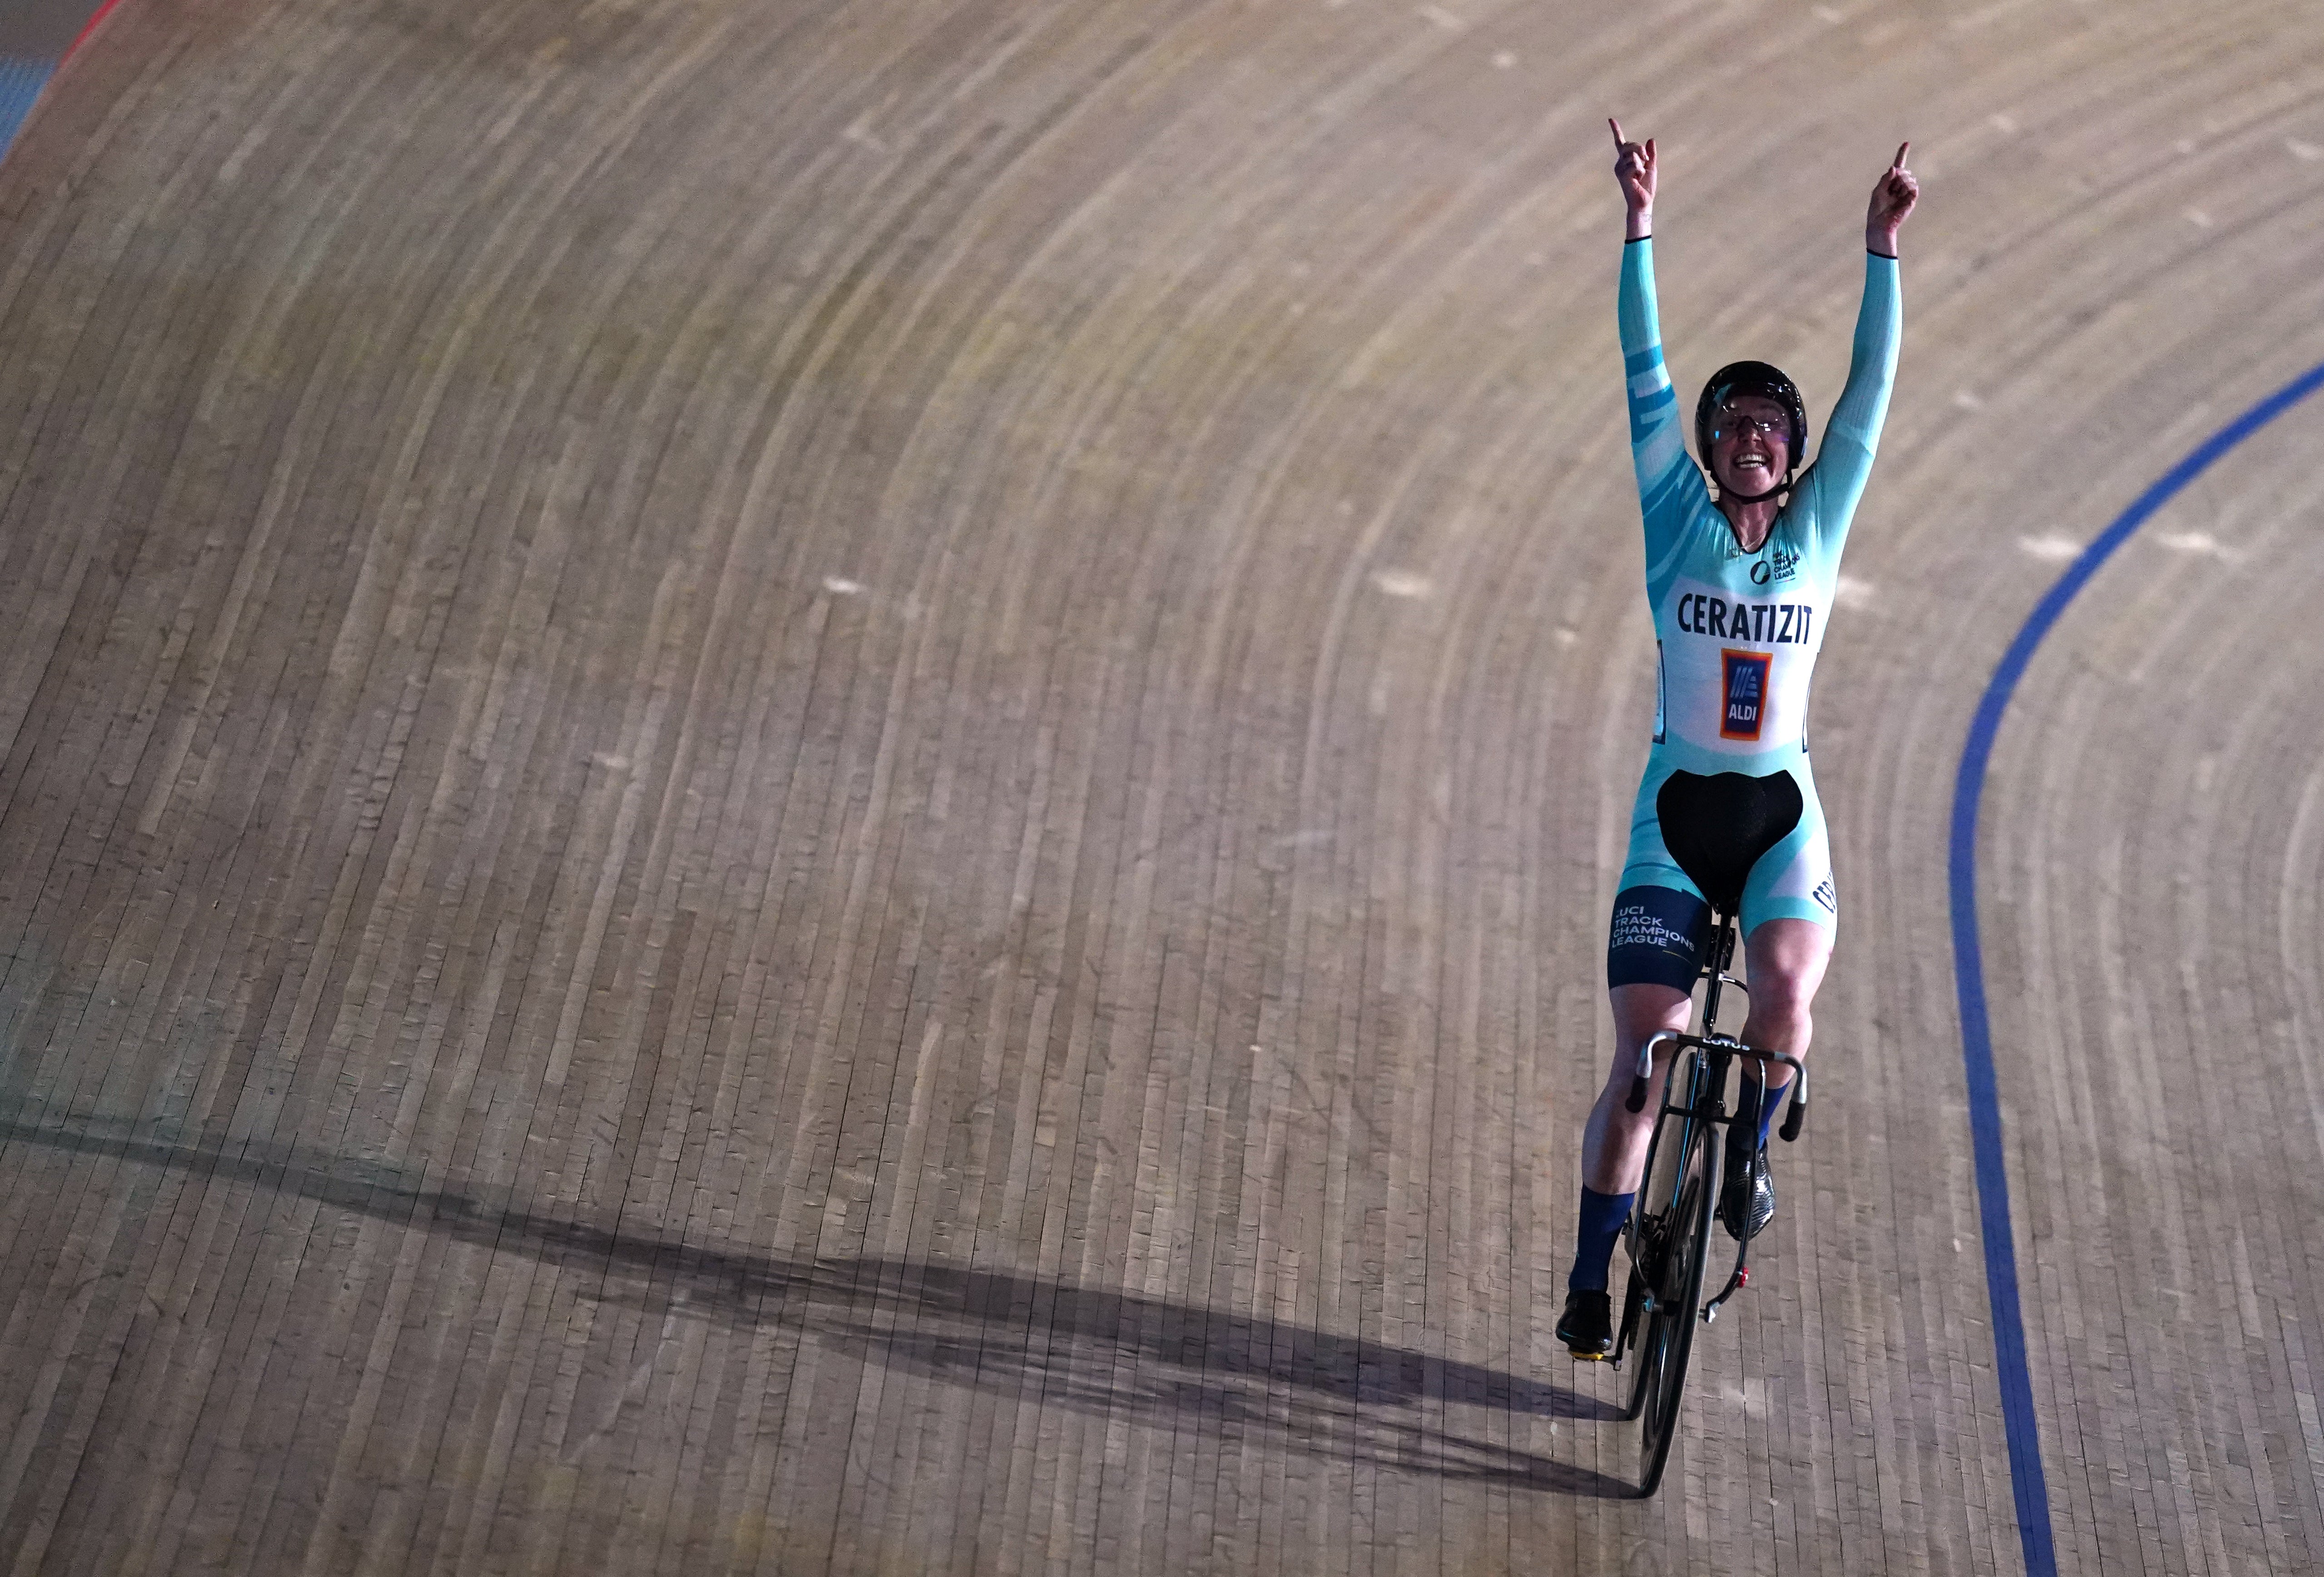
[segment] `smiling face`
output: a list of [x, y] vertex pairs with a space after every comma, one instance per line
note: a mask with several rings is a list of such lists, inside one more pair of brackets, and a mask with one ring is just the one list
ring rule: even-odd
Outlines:
[[1765, 493], [1777, 486], [1790, 464], [1790, 415], [1784, 406], [1773, 399], [1738, 393], [1714, 408], [1711, 420], [1711, 468], [1722, 492], [1748, 497]]

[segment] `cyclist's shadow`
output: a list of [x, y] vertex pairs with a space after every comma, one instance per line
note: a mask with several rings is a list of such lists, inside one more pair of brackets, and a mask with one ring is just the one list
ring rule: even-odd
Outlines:
[[[1125, 1418], [1400, 1471], [1599, 1499], [1628, 1495], [1625, 1482], [1488, 1436], [1523, 1432], [1526, 1419], [1610, 1420], [1618, 1415], [1609, 1404], [1539, 1379], [1287, 1323], [1054, 1279], [932, 1260], [805, 1257], [697, 1241], [527, 1208], [508, 1191], [431, 1187], [402, 1167], [265, 1140], [184, 1143], [93, 1130], [111, 1124], [57, 1126], [0, 1120], [0, 1144], [29, 1144], [253, 1186], [585, 1273], [597, 1296], [660, 1316], [673, 1312], [734, 1328], [788, 1327], [871, 1364], [1112, 1418]], [[1453, 1427], [1454, 1408], [1477, 1409], [1477, 1425]]]
[[[1117, 1418], [1141, 1419], [1169, 1429], [1194, 1424], [1222, 1435], [1277, 1444], [1302, 1454], [1594, 1499], [1628, 1496], [1629, 1484], [1488, 1436], [1522, 1432], [1526, 1417], [1613, 1420], [1619, 1413], [1609, 1404], [1538, 1379], [1288, 1323], [1058, 1281], [922, 1261], [819, 1261], [807, 1325], [823, 1341], [883, 1366]], [[1475, 1425], [1454, 1427], [1453, 1408], [1480, 1408]]]

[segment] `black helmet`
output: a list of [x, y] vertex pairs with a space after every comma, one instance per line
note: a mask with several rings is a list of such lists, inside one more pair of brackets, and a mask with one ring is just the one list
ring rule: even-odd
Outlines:
[[1777, 368], [1760, 361], [1741, 361], [1721, 367], [1704, 386], [1698, 403], [1694, 425], [1699, 450], [1707, 469], [1711, 461], [1711, 415], [1717, 407], [1736, 395], [1757, 396], [1780, 403], [1789, 414], [1791, 433], [1787, 456], [1788, 470], [1796, 471], [1802, 463], [1807, 437], [1807, 420], [1803, 399], [1794, 383]]

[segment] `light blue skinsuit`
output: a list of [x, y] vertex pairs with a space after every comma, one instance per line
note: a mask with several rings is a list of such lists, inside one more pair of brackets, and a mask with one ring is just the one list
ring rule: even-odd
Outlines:
[[1799, 825], [1755, 865], [1744, 890], [1740, 925], [1745, 936], [1767, 918], [1797, 918], [1834, 928], [1838, 913], [1825, 825], [1810, 769], [1804, 729], [1811, 674], [1822, 640], [1847, 531], [1872, 465], [1892, 386], [1901, 330], [1897, 261], [1869, 253], [1849, 379], [1812, 465], [1799, 480], [1760, 549], [1745, 554], [1683, 443], [1684, 423], [1663, 360], [1653, 280], [1651, 239], [1627, 244], [1618, 300], [1633, 452], [1644, 519], [1646, 593], [1658, 641], [1659, 684], [1655, 737], [1635, 805], [1631, 841], [1617, 891], [1653, 885], [1702, 897], [1665, 849], [1655, 798], [1671, 772], [1793, 773], [1805, 803]]

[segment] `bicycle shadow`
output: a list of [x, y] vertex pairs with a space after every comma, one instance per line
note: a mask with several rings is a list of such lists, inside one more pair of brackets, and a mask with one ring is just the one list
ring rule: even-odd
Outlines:
[[0, 1120], [0, 1144], [22, 1143], [252, 1186], [594, 1277], [593, 1296], [659, 1317], [673, 1312], [738, 1329], [785, 1326], [868, 1364], [1116, 1419], [1271, 1443], [1308, 1456], [1577, 1497], [1619, 1499], [1630, 1487], [1612, 1477], [1451, 1427], [1447, 1409], [1468, 1406], [1520, 1417], [1612, 1420], [1616, 1408], [1562, 1387], [1488, 1368], [1270, 1319], [1056, 1280], [932, 1260], [807, 1257], [693, 1242], [530, 1211], [511, 1201], [422, 1185], [396, 1166], [263, 1140], [225, 1146], [186, 1145]]

